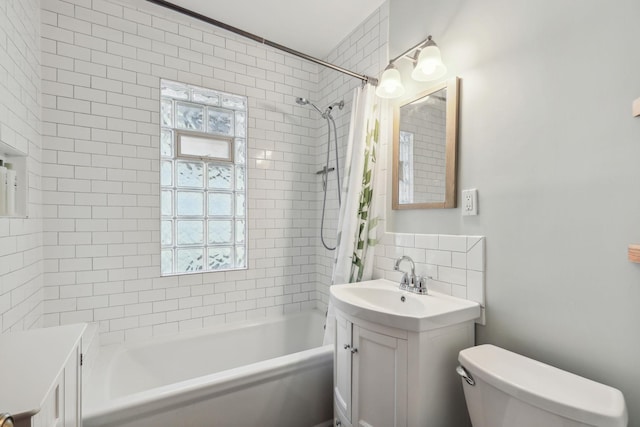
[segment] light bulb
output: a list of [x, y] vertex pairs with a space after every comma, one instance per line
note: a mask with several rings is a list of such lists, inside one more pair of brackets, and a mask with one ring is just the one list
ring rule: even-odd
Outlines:
[[387, 99], [396, 98], [404, 94], [405, 90], [401, 78], [400, 73], [392, 63], [387, 66], [387, 67], [383, 73], [377, 88], [376, 89], [376, 94], [378, 97]]
[[414, 80], [421, 81], [428, 81], [437, 79], [443, 76], [446, 72], [446, 67], [442, 61], [440, 51], [436, 44], [429, 38], [426, 45], [417, 55], [415, 67], [411, 75]]

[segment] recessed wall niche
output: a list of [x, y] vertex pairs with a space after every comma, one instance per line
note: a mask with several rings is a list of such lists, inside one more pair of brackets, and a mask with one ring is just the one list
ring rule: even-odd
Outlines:
[[27, 217], [27, 191], [28, 187], [27, 176], [27, 154], [8, 145], [0, 141], [0, 159], [2, 162], [2, 168], [0, 168], [0, 185], [4, 186], [0, 191], [0, 217]]

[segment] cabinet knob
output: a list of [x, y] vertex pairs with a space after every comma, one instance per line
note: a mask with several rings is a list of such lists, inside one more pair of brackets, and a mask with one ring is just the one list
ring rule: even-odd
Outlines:
[[358, 349], [356, 348], [352, 348], [351, 351], [352, 354], [354, 354], [358, 352]]
[[338, 427], [342, 426], [342, 424], [340, 420], [336, 420], [335, 422], [335, 426]]
[[351, 348], [350, 345], [346, 344], [345, 343], [344, 348], [346, 350]]

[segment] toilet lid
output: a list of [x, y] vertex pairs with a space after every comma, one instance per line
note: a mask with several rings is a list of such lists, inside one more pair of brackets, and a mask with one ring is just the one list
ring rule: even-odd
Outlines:
[[604, 427], [627, 427], [628, 417], [623, 394], [616, 389], [495, 346], [486, 344], [464, 350], [459, 353], [459, 362], [476, 380], [480, 379], [521, 401], [547, 411], [582, 423]]

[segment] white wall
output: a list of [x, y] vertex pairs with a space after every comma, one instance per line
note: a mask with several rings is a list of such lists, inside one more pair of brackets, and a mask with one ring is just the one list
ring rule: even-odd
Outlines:
[[40, 29], [40, 0], [8, 0], [0, 2], [0, 141], [27, 155], [28, 191], [28, 219], [0, 217], [0, 332], [25, 329], [42, 325], [42, 302], [43, 298], [42, 275], [43, 270], [42, 247], [41, 180], [41, 110]]
[[405, 0], [390, 0], [390, 53], [392, 57], [431, 33], [440, 47], [451, 76], [461, 76], [461, 92], [458, 189], [479, 188], [479, 217], [461, 217], [460, 209], [392, 212], [389, 229], [404, 232], [486, 235], [487, 271], [486, 284], [487, 326], [477, 328], [478, 343], [492, 343], [622, 389], [629, 405], [632, 426], [640, 426], [640, 388], [637, 371], [640, 349], [639, 335], [640, 267], [626, 260], [626, 244], [640, 242], [640, 194], [637, 187], [640, 180], [640, 119], [631, 117], [631, 102], [640, 95], [640, 57], [638, 53], [640, 3], [635, 0], [621, 0], [611, 3], [592, 0], [517, 2], [505, 0], [420, 2]]
[[[314, 249], [311, 238], [316, 216], [315, 136], [316, 119], [309, 108], [295, 105], [295, 96], [310, 98], [318, 83], [317, 66], [142, 1], [120, 3], [106, 0], [43, 0], [44, 140], [44, 169], [46, 232], [45, 324], [52, 325], [81, 321], [99, 322], [102, 343], [113, 342], [201, 327], [214, 323], [254, 318], [315, 307]], [[161, 77], [247, 96], [249, 101], [248, 142], [248, 166], [249, 270], [159, 277], [159, 86]]]

